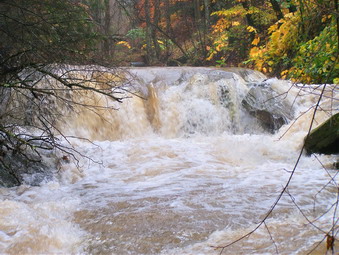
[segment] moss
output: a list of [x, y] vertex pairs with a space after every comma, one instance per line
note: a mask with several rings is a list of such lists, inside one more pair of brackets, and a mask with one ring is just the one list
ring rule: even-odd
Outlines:
[[307, 154], [317, 153], [324, 154], [339, 154], [339, 112], [330, 118], [316, 129], [312, 130], [309, 136], [305, 138], [305, 147]]

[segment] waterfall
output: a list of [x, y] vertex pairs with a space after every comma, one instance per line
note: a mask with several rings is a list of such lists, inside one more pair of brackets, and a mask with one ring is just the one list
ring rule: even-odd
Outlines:
[[[65, 122], [69, 124], [69, 129], [72, 134], [96, 140], [113, 140], [139, 136], [149, 133], [154, 133], [167, 137], [185, 137], [193, 134], [210, 135], [217, 135], [225, 132], [234, 134], [255, 133], [263, 133], [267, 126], [271, 126], [270, 131], [274, 132], [284, 124], [288, 123], [293, 117], [291, 102], [284, 98], [284, 94], [280, 95], [266, 82], [267, 78], [261, 73], [244, 69], [221, 70], [208, 68], [132, 68], [125, 70], [126, 82], [119, 85], [128, 89], [132, 88], [138, 94], [125, 99], [123, 105], [112, 101], [108, 102], [102, 95], [91, 94], [90, 98], [86, 97], [87, 103], [105, 108], [96, 112], [91, 109], [80, 109], [75, 121], [72, 111]], [[274, 113], [280, 124], [277, 128], [274, 122]], [[286, 83], [282, 86], [287, 90], [290, 84]]]
[[[24, 185], [12, 188], [0, 188], [0, 251], [5, 254], [41, 254], [46, 253], [81, 254], [219, 254], [212, 246], [224, 245], [251, 231], [271, 207], [291, 173], [308, 130], [315, 105], [323, 85], [302, 85], [276, 79], [269, 79], [259, 72], [235, 68], [226, 69], [182, 67], [165, 68], [157, 67], [141, 68], [122, 68], [113, 73], [80, 72], [71, 74], [81, 79], [88, 76], [103, 84], [114, 81], [117, 85], [114, 92], [125, 97], [122, 104], [106, 98], [92, 91], [68, 94], [77, 104], [70, 107], [49, 102], [45, 104], [58, 111], [57, 127], [64, 135], [60, 140], [71, 145], [82, 156], [75, 160], [59, 153], [59, 160], [52, 179], [47, 179], [38, 186]], [[333, 182], [339, 178], [331, 166], [337, 159], [335, 155], [302, 156], [288, 190], [266, 223], [269, 232], [263, 227], [247, 238], [226, 250], [224, 254], [274, 254], [276, 245], [281, 254], [307, 254], [325, 235], [308, 223], [293, 202], [297, 203], [310, 220], [317, 219], [316, 224], [325, 230], [329, 230], [336, 211], [331, 205], [337, 201], [337, 187]], [[338, 99], [335, 86], [328, 85], [315, 120], [316, 127], [332, 112], [338, 111]], [[316, 247], [316, 252], [323, 254], [327, 251], [324, 243]], [[95, 86], [88, 80], [88, 86]], [[83, 107], [84, 103], [93, 107]]]

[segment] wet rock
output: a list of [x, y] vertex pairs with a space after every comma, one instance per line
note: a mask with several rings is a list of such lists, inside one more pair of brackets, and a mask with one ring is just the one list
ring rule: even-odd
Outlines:
[[16, 177], [11, 173], [2, 167], [0, 165], [0, 187], [11, 187], [15, 186], [20, 185], [20, 183]]
[[289, 122], [293, 118], [293, 114], [292, 107], [289, 103], [282, 98], [268, 85], [263, 84], [261, 85], [257, 85], [251, 88], [245, 97], [242, 101], [242, 104], [245, 109], [260, 122], [261, 126], [266, 130], [272, 133], [277, 130], [283, 125]]
[[[7, 151], [0, 147], [0, 187], [11, 187], [19, 185], [24, 184], [35, 186], [46, 180], [51, 180], [53, 177], [53, 170], [51, 169], [56, 169], [56, 162], [52, 159], [56, 157], [51, 152], [49, 156], [46, 152], [41, 152], [45, 156], [40, 157], [31, 153], [32, 152], [15, 153]], [[48, 158], [50, 159], [48, 163], [43, 160]]]
[[10, 98], [11, 90], [10, 88], [9, 88], [4, 87], [0, 88], [0, 119], [2, 119], [5, 115], [6, 110], [9, 103]]
[[147, 66], [145, 62], [131, 62], [130, 65], [132, 67], [143, 67]]
[[250, 69], [237, 67], [229, 67], [221, 69], [227, 72], [234, 73], [238, 75], [242, 78], [247, 82], [252, 82], [256, 83], [260, 81], [262, 82], [265, 80], [267, 80], [267, 77], [262, 73], [258, 71]]
[[305, 138], [305, 147], [307, 154], [317, 153], [324, 154], [339, 154], [339, 112], [330, 118], [321, 125], [315, 129], [311, 131], [310, 135]]

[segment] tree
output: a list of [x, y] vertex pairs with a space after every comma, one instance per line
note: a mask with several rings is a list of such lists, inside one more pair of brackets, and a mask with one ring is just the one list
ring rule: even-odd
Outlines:
[[119, 0], [82, 0], [81, 2], [87, 6], [88, 12], [92, 18], [96, 25], [95, 28], [97, 32], [102, 36], [98, 42], [97, 40], [97, 54], [99, 57], [100, 61], [109, 64], [114, 63], [116, 64], [115, 56], [116, 50], [116, 43], [124, 39], [125, 35], [130, 28], [131, 27], [128, 15], [127, 16], [129, 7], [127, 1]]
[[[63, 146], [56, 137], [62, 134], [57, 125], [57, 120], [61, 118], [63, 114], [60, 109], [67, 111], [74, 111], [76, 106], [91, 107], [88, 103], [77, 100], [77, 95], [84, 92], [98, 94], [120, 102], [124, 96], [114, 82], [115, 77], [112, 70], [94, 68], [93, 66], [79, 66], [79, 64], [94, 64], [95, 55], [93, 54], [94, 46], [98, 44], [98, 36], [95, 31], [93, 21], [88, 11], [88, 6], [69, 0], [48, 0], [44, 1], [34, 0], [30, 1], [20, 0], [5, 0], [0, 2], [0, 110], [0, 175], [14, 185], [22, 183], [23, 179], [22, 174], [23, 169], [44, 169], [42, 152], [58, 150], [73, 156], [72, 147]], [[109, 72], [108, 79], [101, 79], [105, 72]]]
[[211, 16], [216, 18], [212, 25], [211, 42], [208, 46], [209, 53], [207, 59], [211, 64], [228, 65], [237, 65], [250, 67], [271, 75], [296, 80], [307, 83], [315, 83], [338, 82], [338, 67], [335, 63], [338, 59], [338, 30], [339, 24], [337, 12], [338, 2], [331, 0], [318, 1], [264, 0], [256, 1], [239, 0], [231, 2], [227, 2], [223, 5], [218, 6], [217, 10]]
[[274, 11], [275, 11], [276, 15], [279, 20], [283, 18], [283, 16], [284, 16], [280, 6], [278, 2], [275, 0], [270, 0], [270, 2]]
[[297, 7], [297, 11], [285, 13], [284, 18], [277, 23], [272, 24], [268, 29], [269, 36], [267, 41], [260, 45], [254, 44], [250, 52], [250, 61], [254, 64], [252, 67], [264, 72], [283, 77], [306, 83], [338, 83], [337, 79], [339, 75], [339, 69], [337, 64], [338, 58], [338, 28], [337, 15], [335, 11], [335, 1], [298, 1]]
[[[169, 57], [177, 57], [186, 62], [198, 64], [203, 62], [206, 52], [206, 46], [208, 39], [208, 35], [210, 20], [210, 1], [206, 0], [202, 1], [192, 0], [178, 1], [140, 0], [134, 0], [134, 15], [128, 15], [137, 17], [138, 22], [134, 22], [136, 27], [145, 29], [145, 41], [146, 57], [149, 61], [149, 64], [166, 64]], [[177, 54], [178, 50], [181, 55]]]
[[230, 4], [218, 11], [213, 12], [212, 15], [216, 18], [216, 22], [212, 26], [212, 42], [209, 46], [209, 55], [207, 60], [213, 63], [218, 63], [221, 65], [236, 65], [246, 60], [250, 46], [259, 33], [264, 29], [267, 24], [272, 22], [272, 11], [269, 9], [250, 5], [250, 1], [242, 0]]

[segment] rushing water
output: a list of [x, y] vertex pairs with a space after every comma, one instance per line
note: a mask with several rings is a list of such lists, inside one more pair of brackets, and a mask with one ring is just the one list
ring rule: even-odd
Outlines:
[[[123, 104], [97, 100], [98, 105], [108, 104], [119, 110], [102, 110], [99, 115], [89, 110], [80, 111], [78, 116], [70, 116], [61, 126], [66, 133], [91, 139], [92, 143], [85, 140], [70, 139], [75, 149], [92, 160], [84, 157], [78, 162], [60, 162], [56, 178], [37, 187], [26, 185], [9, 189], [0, 189], [0, 253], [11, 254], [220, 254], [212, 246], [222, 246], [248, 233], [259, 223], [273, 204], [289, 177], [296, 161], [309, 125], [312, 112], [309, 108], [316, 102], [321, 87], [302, 88], [274, 79], [265, 82], [280, 93], [290, 91], [281, 98], [292, 104], [296, 119], [273, 134], [264, 131], [256, 119], [244, 110], [241, 103], [251, 85], [266, 78], [255, 72], [244, 73], [234, 69], [229, 72], [200, 68], [146, 68], [129, 70], [135, 79], [134, 84], [148, 100], [134, 96], [125, 100]], [[277, 249], [280, 254], [306, 254], [324, 238], [324, 233], [312, 226], [292, 202], [291, 196], [311, 221], [327, 212], [314, 223], [326, 232], [330, 230], [337, 208], [331, 206], [337, 199], [337, 188], [328, 175], [336, 176], [336, 171], [329, 169], [336, 159], [332, 156], [307, 157], [303, 154], [288, 190], [289, 195], [285, 194], [265, 224], [252, 235], [224, 250], [223, 254], [275, 254]], [[333, 88], [329, 87], [329, 98], [325, 97], [322, 108], [338, 109], [338, 97], [333, 101]], [[313, 254], [326, 254], [326, 245], [322, 242]], [[328, 115], [319, 111], [316, 126]], [[221, 97], [220, 88], [227, 88], [227, 99]]]

